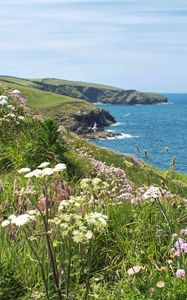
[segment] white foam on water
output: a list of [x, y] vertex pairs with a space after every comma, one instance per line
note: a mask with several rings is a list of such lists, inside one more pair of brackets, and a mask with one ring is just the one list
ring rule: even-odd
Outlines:
[[114, 126], [112, 127], [116, 126], [125, 125], [125, 122], [118, 122], [109, 126]]
[[116, 137], [118, 139], [128, 139], [135, 138], [139, 138], [139, 136], [134, 136], [130, 134], [126, 134], [122, 133], [121, 135]]
[[123, 133], [118, 136], [103, 138], [99, 138], [99, 140], [106, 140], [104, 141], [109, 140], [124, 139], [139, 138], [139, 136], [135, 136], [130, 134], [125, 134]]

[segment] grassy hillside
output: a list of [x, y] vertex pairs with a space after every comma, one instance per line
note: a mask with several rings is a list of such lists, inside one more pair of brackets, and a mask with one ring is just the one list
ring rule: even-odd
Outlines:
[[81, 110], [82, 111], [88, 112], [91, 110], [95, 109], [95, 106], [83, 100], [80, 100], [66, 96], [56, 94], [43, 91], [37, 88], [42, 88], [34, 84], [29, 80], [6, 76], [0, 76], [0, 80], [5, 81], [8, 86], [13, 89], [17, 89], [21, 91], [23, 96], [28, 99], [28, 105], [33, 109], [38, 112], [53, 116], [57, 114], [72, 114], [76, 113]]
[[[0, 239], [0, 300], [29, 300], [33, 299], [48, 300], [151, 300], [185, 300], [187, 293], [187, 259], [186, 255], [187, 235], [187, 176], [176, 173], [174, 170], [162, 171], [128, 157], [98, 147], [81, 139], [76, 135], [64, 129], [59, 132], [58, 125], [51, 119], [39, 120], [22, 104], [21, 97], [9, 96], [8, 103], [0, 104]], [[32, 102], [32, 88], [24, 86], [24, 91], [28, 93], [28, 102]], [[0, 95], [7, 95], [7, 87], [0, 83]]]
[[75, 86], [88, 87], [100, 88], [102, 89], [119, 90], [121, 89], [113, 86], [112, 86], [100, 84], [77, 81], [74, 81], [64, 80], [53, 78], [47, 78], [45, 79], [31, 79], [29, 80], [35, 83], [35, 82], [42, 83], [42, 82], [47, 84], [58, 85], [56, 86], [63, 85]]

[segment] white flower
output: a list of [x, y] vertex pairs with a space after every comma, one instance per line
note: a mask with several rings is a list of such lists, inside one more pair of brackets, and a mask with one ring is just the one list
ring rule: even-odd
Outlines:
[[42, 170], [41, 173], [41, 177], [45, 176], [49, 176], [53, 174], [54, 173], [54, 169], [50, 168], [46, 168]]
[[60, 202], [59, 206], [58, 210], [59, 208], [59, 211], [61, 211], [70, 206], [71, 202], [70, 204], [69, 200], [64, 200]]
[[7, 114], [6, 117], [16, 118], [15, 117], [17, 116], [15, 114], [11, 113]]
[[44, 162], [42, 163], [37, 167], [40, 169], [45, 168], [51, 164], [48, 162]]
[[0, 101], [5, 100], [8, 102], [8, 97], [4, 95], [1, 95], [0, 97]]
[[26, 118], [23, 116], [18, 116], [19, 121], [20, 120], [24, 120]]
[[93, 235], [93, 231], [92, 233], [90, 230], [86, 232], [85, 237], [88, 241], [89, 240], [92, 239]]
[[162, 195], [161, 191], [159, 187], [150, 186], [150, 187], [143, 195], [143, 199], [147, 200], [148, 199], [152, 199], [154, 200], [159, 198], [163, 196]]
[[13, 214], [9, 216], [8, 219], [8, 220], [12, 220], [11, 221], [16, 218], [16, 215]]
[[26, 174], [25, 177], [26, 178], [38, 177], [42, 175], [42, 171], [38, 169], [37, 169], [35, 170], [34, 170]]
[[97, 230], [100, 230], [104, 229], [107, 225], [107, 221], [105, 221], [109, 218], [105, 215], [103, 215], [100, 213], [94, 212], [96, 213], [92, 213], [85, 215], [85, 219], [88, 224], [91, 225], [95, 226]]
[[92, 181], [93, 185], [98, 185], [102, 183], [101, 179], [96, 177], [96, 179], [95, 177]]
[[15, 106], [9, 104], [8, 106], [7, 104], [7, 108], [8, 108], [13, 111], [16, 109]]
[[57, 172], [62, 171], [66, 169], [66, 165], [63, 163], [59, 163], [55, 166], [54, 171]]
[[23, 168], [19, 170], [18, 173], [22, 174], [23, 173], [27, 173], [31, 171], [31, 169], [29, 168]]
[[18, 90], [16, 89], [12, 91], [11, 94], [20, 94], [22, 93]]
[[26, 212], [30, 215], [36, 215], [40, 213], [36, 210], [30, 210]]
[[28, 214], [23, 214], [16, 217], [17, 218], [12, 219], [11, 223], [19, 227], [24, 225], [28, 223], [31, 219], [31, 216]]
[[4, 220], [1, 224], [2, 227], [6, 227], [6, 226], [10, 225], [10, 221], [8, 220]]
[[82, 179], [80, 183], [80, 187], [83, 189], [88, 188], [90, 186], [91, 180], [87, 178], [83, 179]]
[[82, 231], [78, 230], [74, 230], [73, 233], [73, 239], [76, 243], [80, 243], [84, 241], [84, 233]]
[[137, 274], [141, 271], [142, 271], [143, 267], [141, 266], [135, 266], [127, 270], [128, 275], [131, 276]]
[[4, 99], [3, 98], [0, 102], [0, 103], [2, 106], [7, 105], [8, 105], [8, 102]]

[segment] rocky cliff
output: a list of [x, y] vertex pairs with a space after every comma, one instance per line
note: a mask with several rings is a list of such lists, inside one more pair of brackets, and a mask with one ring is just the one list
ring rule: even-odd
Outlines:
[[119, 104], [133, 105], [140, 104], [145, 104], [164, 103], [168, 101], [166, 97], [160, 94], [156, 93], [145, 93], [134, 90], [125, 90], [116, 88], [98, 87], [90, 86], [86, 85], [68, 84], [60, 84], [57, 79], [55, 84], [51, 84], [49, 79], [44, 79], [40, 81], [34, 81], [35, 84], [39, 85], [41, 89], [55, 93], [68, 96], [79, 99], [83, 99], [90, 102], [94, 103], [98, 103], [98, 102], [102, 103]]
[[78, 134], [87, 134], [91, 133], [95, 131], [103, 131], [105, 127], [115, 123], [116, 122], [114, 118], [107, 110], [101, 109], [97, 108], [99, 109], [95, 109], [88, 112], [80, 111], [74, 114], [66, 116], [61, 115], [57, 116], [56, 117], [57, 121], [62, 125], [68, 129]]

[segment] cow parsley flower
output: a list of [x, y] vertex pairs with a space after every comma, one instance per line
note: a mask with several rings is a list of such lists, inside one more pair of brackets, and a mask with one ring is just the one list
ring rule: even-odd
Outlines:
[[26, 118], [23, 116], [18, 116], [19, 121], [20, 120], [24, 120]]
[[148, 200], [146, 199], [151, 199], [153, 200], [158, 199], [162, 197], [162, 195], [161, 191], [159, 187], [150, 186], [148, 190], [143, 194], [143, 199]]
[[16, 95], [20, 95], [22, 93], [18, 90], [16, 89], [12, 91], [11, 94]]
[[8, 227], [6, 226], [10, 225], [10, 221], [8, 220], [4, 220], [1, 224], [2, 227]]
[[29, 168], [22, 168], [17, 172], [21, 174], [23, 173], [27, 173], [31, 171], [31, 169]]
[[57, 172], [62, 171], [66, 169], [66, 165], [63, 163], [59, 163], [54, 167], [54, 171]]
[[95, 212], [93, 213], [92, 213], [85, 215], [85, 220], [87, 223], [88, 224], [94, 226], [97, 230], [101, 230], [105, 228], [107, 225], [107, 221], [108, 217], [105, 215], [100, 214], [102, 213]]
[[8, 105], [8, 101], [7, 101], [4, 99], [3, 98], [0, 102], [1, 105], [3, 106]]
[[39, 178], [41, 175], [41, 177], [53, 175], [54, 171], [54, 169], [50, 168], [44, 168], [41, 172], [41, 174], [39, 174]]
[[26, 178], [38, 177], [42, 175], [42, 171], [38, 169], [36, 169], [26, 174], [25, 177]]
[[26, 224], [31, 220], [33, 220], [29, 214], [23, 214], [16, 217], [17, 218], [12, 219], [11, 224], [13, 224], [19, 227], [24, 225]]
[[38, 167], [40, 169], [42, 169], [48, 167], [50, 164], [50, 162], [45, 162], [41, 163]]

